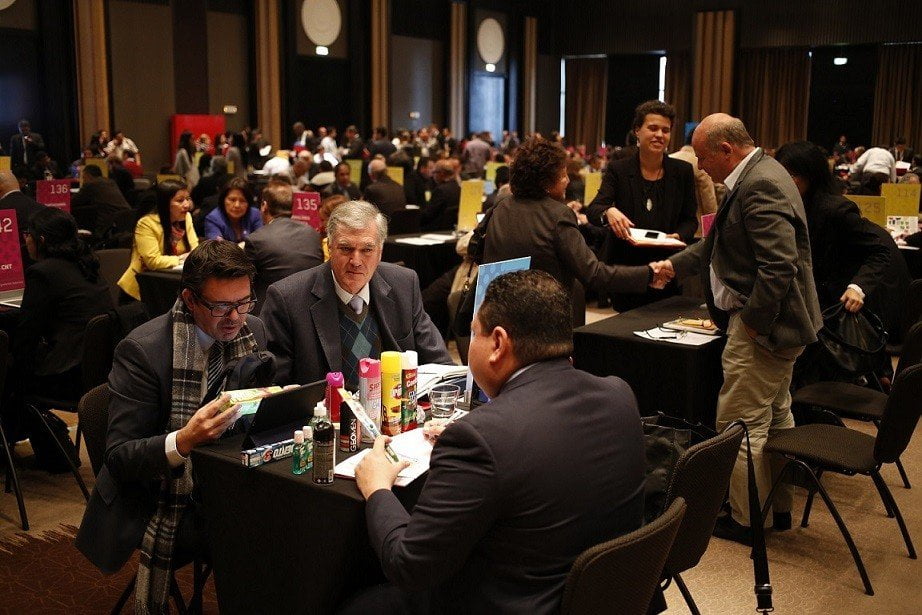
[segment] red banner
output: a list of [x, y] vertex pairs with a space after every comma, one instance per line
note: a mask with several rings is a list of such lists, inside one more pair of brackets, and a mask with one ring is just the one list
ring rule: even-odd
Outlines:
[[20, 237], [15, 210], [11, 209], [0, 210], [0, 292], [24, 289], [24, 276], [20, 243]]
[[292, 212], [292, 219], [309, 225], [319, 232], [322, 226], [319, 211], [321, 201], [320, 194], [316, 192], [295, 192], [293, 195]]
[[71, 180], [67, 179], [59, 180], [41, 180], [36, 182], [36, 200], [40, 203], [45, 205], [62, 209], [69, 213], [71, 209]]

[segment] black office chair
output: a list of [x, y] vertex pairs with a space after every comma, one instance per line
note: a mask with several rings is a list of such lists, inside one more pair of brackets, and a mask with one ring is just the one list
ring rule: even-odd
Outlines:
[[687, 509], [679, 531], [670, 551], [663, 570], [663, 579], [668, 583], [669, 579], [674, 579], [692, 614], [699, 615], [699, 610], [680, 574], [696, 566], [707, 549], [718, 515], [725, 500], [731, 476], [745, 433], [742, 425], [735, 423], [728, 426], [721, 434], [691, 447], [681, 455], [675, 466], [666, 494], [665, 505], [684, 499]]
[[685, 513], [686, 507], [683, 498], [676, 498], [665, 513], [648, 524], [630, 533], [586, 550], [575, 561], [567, 578], [561, 608], [561, 615], [596, 615], [616, 613], [620, 615], [642, 615], [646, 614], [660, 578], [667, 557]]
[[[818, 491], [831, 513], [852, 555], [868, 596], [874, 594], [873, 589], [859, 553], [846, 526], [820, 480], [823, 473], [828, 471], [850, 476], [861, 474], [871, 477], [888, 514], [895, 516], [911, 559], [916, 559], [916, 553], [904, 521], [896, 502], [880, 474], [883, 464], [896, 462], [907, 447], [920, 417], [922, 390], [922, 365], [914, 365], [904, 369], [896, 376], [881, 419], [876, 438], [849, 428], [826, 424], [810, 424], [783, 431], [769, 438], [763, 451], [783, 455], [788, 461], [772, 488], [768, 502], [785, 475], [800, 467], [811, 486], [801, 525], [806, 527], [814, 493]], [[763, 519], [767, 513], [767, 505], [763, 512]]]
[[[23, 531], [29, 531], [28, 518], [22, 493], [11, 452], [11, 444], [8, 440], [1, 420], [0, 423], [0, 447], [2, 447], [6, 464], [5, 487], [5, 493], [11, 492], [11, 485], [16, 497]], [[5, 385], [9, 361], [9, 337], [5, 331], [0, 330], [0, 393]]]
[[903, 307], [903, 327], [898, 338], [898, 343], [888, 343], [886, 347], [887, 353], [891, 356], [902, 356], [903, 352], [903, 347], [910, 328], [922, 319], [922, 279], [916, 279], [910, 283]]
[[106, 282], [109, 288], [113, 301], [113, 305], [118, 305], [121, 294], [117, 282], [127, 269], [130, 263], [131, 253], [131, 248], [115, 248], [111, 249], [99, 250], [95, 252], [100, 264], [100, 275]]
[[392, 235], [419, 233], [421, 221], [421, 209], [401, 209], [391, 213], [388, 224], [388, 233]]
[[[796, 415], [805, 408], [818, 408], [828, 413], [818, 422], [827, 422], [844, 426], [839, 416], [873, 423], [878, 426], [888, 402], [888, 395], [882, 392], [850, 383], [838, 382], [818, 382], [803, 387], [794, 392], [792, 402]], [[904, 339], [901, 355], [894, 374], [894, 378], [908, 367], [919, 363], [922, 359], [922, 321], [911, 326]], [[897, 459], [895, 463], [904, 485], [908, 489], [912, 487], [901, 462]]]

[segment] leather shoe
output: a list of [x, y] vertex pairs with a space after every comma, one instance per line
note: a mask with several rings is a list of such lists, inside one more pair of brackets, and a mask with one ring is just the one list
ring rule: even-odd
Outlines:
[[740, 543], [748, 547], [752, 547], [752, 536], [751, 529], [736, 522], [729, 514], [718, 518], [712, 534], [716, 537]]
[[792, 526], [792, 517], [791, 512], [773, 512], [773, 529], [776, 531], [783, 531], [790, 530]]

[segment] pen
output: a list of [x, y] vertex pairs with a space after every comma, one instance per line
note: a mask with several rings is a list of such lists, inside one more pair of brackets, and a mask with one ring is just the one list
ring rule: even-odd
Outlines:
[[[379, 429], [367, 414], [364, 409], [354, 398], [350, 392], [343, 388], [339, 388], [339, 392], [342, 400], [348, 404], [354, 415], [364, 429], [368, 430], [374, 439], [382, 435]], [[399, 462], [400, 458], [393, 450], [389, 444], [385, 444], [385, 454], [395, 463]]]

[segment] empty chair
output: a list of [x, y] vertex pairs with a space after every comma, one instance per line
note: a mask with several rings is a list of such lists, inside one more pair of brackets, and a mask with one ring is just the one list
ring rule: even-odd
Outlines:
[[642, 615], [646, 613], [657, 586], [667, 557], [685, 513], [686, 507], [683, 498], [676, 498], [664, 513], [650, 523], [630, 533], [590, 548], [582, 553], [573, 564], [565, 585], [561, 611], [562, 615], [593, 615], [597, 614]]
[[120, 290], [117, 284], [118, 279], [120, 278], [128, 267], [130, 262], [131, 252], [130, 248], [112, 248], [114, 249], [98, 250], [95, 252], [100, 264], [100, 275], [108, 284], [114, 305], [118, 305], [120, 296]]
[[873, 589], [857, 548], [841, 516], [820, 481], [822, 473], [828, 471], [851, 476], [859, 473], [871, 477], [887, 512], [896, 518], [910, 557], [916, 559], [916, 554], [904, 521], [894, 498], [880, 475], [880, 469], [884, 463], [895, 463], [908, 445], [920, 416], [922, 389], [922, 364], [904, 368], [896, 377], [891, 393], [887, 400], [876, 437], [842, 426], [823, 424], [804, 425], [770, 436], [764, 450], [783, 455], [788, 461], [771, 491], [796, 467], [802, 468], [811, 488], [801, 525], [806, 528], [813, 494], [819, 492], [839, 528], [856, 564], [867, 594], [873, 596]]

